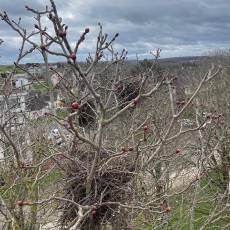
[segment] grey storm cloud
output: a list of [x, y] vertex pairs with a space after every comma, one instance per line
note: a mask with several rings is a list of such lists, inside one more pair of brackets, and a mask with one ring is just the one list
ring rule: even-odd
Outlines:
[[[202, 55], [206, 52], [218, 49], [225, 49], [230, 47], [230, 15], [229, 11], [230, 7], [230, 1], [226, 0], [145, 0], [141, 1], [137, 0], [70, 0], [66, 1], [62, 0], [56, 0], [57, 7], [59, 11], [59, 15], [63, 18], [63, 22], [69, 25], [69, 31], [68, 35], [72, 43], [78, 39], [80, 32], [86, 27], [90, 27], [91, 31], [86, 41], [86, 44], [81, 47], [80, 53], [84, 59], [88, 52], [93, 51], [97, 29], [97, 22], [102, 22], [104, 31], [111, 36], [119, 31], [120, 35], [116, 42], [116, 48], [121, 49], [126, 48], [129, 52], [129, 57], [134, 59], [137, 53], [143, 58], [148, 57], [149, 51], [159, 47], [163, 49], [162, 57], [181, 56]], [[20, 17], [22, 18], [22, 25], [32, 31], [34, 23], [33, 15], [24, 9], [26, 4], [36, 9], [43, 10], [46, 4], [49, 5], [49, 0], [15, 0], [7, 1], [0, 0], [0, 11], [4, 10], [14, 19]], [[15, 32], [2, 22], [0, 22], [0, 37], [5, 41], [0, 50], [0, 63], [13, 61], [15, 57], [20, 44], [20, 40]], [[36, 54], [35, 57], [31, 56], [30, 60], [35, 61], [40, 59]]]

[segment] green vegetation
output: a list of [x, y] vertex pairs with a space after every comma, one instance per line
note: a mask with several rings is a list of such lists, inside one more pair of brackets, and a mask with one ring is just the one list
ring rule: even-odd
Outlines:
[[37, 91], [44, 92], [48, 92], [50, 88], [48, 84], [45, 82], [41, 82], [43, 83], [33, 83], [32, 85], [32, 89], [36, 90]]
[[[215, 177], [209, 178], [211, 177], [205, 177], [200, 180], [200, 184], [198, 185], [198, 189], [196, 199], [198, 201], [194, 209], [194, 229], [199, 229], [205, 223], [212, 213], [216, 206], [219, 206], [220, 210], [219, 211], [223, 208], [223, 202], [218, 205], [218, 201], [216, 195], [220, 192], [218, 186], [216, 186], [215, 179], [217, 179], [216, 175], [211, 175]], [[175, 210], [172, 213], [167, 229], [181, 229], [183, 230], [190, 229], [191, 210], [192, 202], [195, 192], [195, 187], [194, 189], [194, 193], [183, 194], [183, 202], [181, 197], [176, 197], [179, 199], [174, 199]], [[223, 216], [216, 221], [216, 222], [208, 224], [205, 229], [220, 229], [220, 227], [225, 225], [230, 222], [230, 216]]]
[[54, 123], [54, 122], [53, 118], [48, 116], [49, 117], [44, 117], [41, 119], [34, 119], [30, 121], [32, 125], [33, 124], [34, 126], [45, 125], [43, 124], [48, 125], [49, 125], [53, 123]]
[[[166, 214], [167, 218], [164, 224], [160, 221], [162, 227], [156, 228], [156, 222], [151, 223], [152, 218], [146, 217], [145, 213], [140, 212], [136, 218], [134, 222], [136, 227], [144, 230], [161, 229], [173, 230], [175, 229], [186, 230], [190, 229], [191, 213], [191, 209], [194, 197], [195, 195], [196, 203], [194, 210], [194, 230], [198, 230], [207, 220], [212, 215], [212, 211], [217, 207], [219, 208], [215, 213], [215, 214], [223, 209], [225, 202], [218, 199], [217, 194], [221, 194], [221, 189], [219, 181], [220, 179], [218, 174], [213, 170], [208, 176], [204, 176], [198, 181], [193, 183], [192, 187], [185, 194], [181, 195], [173, 196], [169, 201], [172, 210], [169, 215]], [[224, 215], [219, 215], [217, 220], [212, 223], [208, 224], [205, 229], [220, 229], [230, 222], [230, 215], [226, 215], [226, 210], [225, 209]], [[230, 212], [230, 210], [227, 211]]]
[[[13, 66], [0, 66], [0, 73], [2, 73], [9, 72], [13, 70]], [[16, 73], [25, 73], [20, 69], [16, 68]]]
[[12, 71], [12, 68], [14, 67], [10, 66], [0, 66], [0, 73], [9, 72], [7, 71]]
[[47, 188], [47, 186], [51, 186], [58, 182], [58, 180], [59, 182], [61, 177], [62, 179], [62, 172], [60, 170], [56, 169], [54, 170], [52, 170], [51, 173], [48, 174], [41, 183], [41, 185], [42, 185], [46, 186], [44, 187]]
[[69, 114], [69, 112], [67, 111], [59, 111], [58, 110], [57, 115], [59, 118], [60, 119], [65, 119]]

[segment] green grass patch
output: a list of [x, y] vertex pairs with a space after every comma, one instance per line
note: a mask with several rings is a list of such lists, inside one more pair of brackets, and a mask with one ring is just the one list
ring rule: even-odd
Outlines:
[[[193, 184], [187, 192], [182, 194], [176, 195], [169, 199], [169, 203], [172, 208], [171, 214], [165, 216], [164, 222], [161, 215], [157, 214], [154, 216], [149, 216], [149, 213], [140, 212], [137, 216], [134, 221], [134, 226], [138, 229], [148, 230], [152, 229], [171, 230], [179, 229], [182, 230], [186, 230], [190, 229], [191, 216], [194, 196], [196, 191], [194, 214], [194, 229], [199, 230], [202, 226], [212, 214], [213, 210], [215, 210], [215, 214], [219, 212], [224, 206], [225, 202], [219, 203], [218, 194], [221, 194], [221, 176], [218, 170], [213, 170], [208, 172], [208, 176], [204, 176], [198, 181]], [[227, 210], [220, 216], [221, 218], [214, 222], [207, 225], [205, 229], [221, 229], [230, 222], [229, 210]]]
[[69, 112], [67, 111], [59, 111], [58, 110], [57, 115], [60, 119], [62, 119], [66, 118], [69, 114]]
[[[11, 72], [13, 70], [14, 66], [0, 66], [0, 73]], [[24, 73], [24, 71], [18, 68], [16, 68], [15, 73]]]
[[11, 66], [0, 66], [0, 73], [4, 73], [10, 71], [12, 71], [13, 67]]
[[60, 180], [60, 177], [61, 179], [63, 175], [62, 174], [60, 170], [56, 169], [56, 170], [51, 171], [51, 173], [46, 176], [41, 183], [42, 185], [47, 186], [51, 186]]
[[32, 89], [36, 91], [44, 92], [48, 92], [51, 88], [46, 82], [42, 82], [42, 84], [40, 83], [33, 83], [32, 85]]
[[[210, 172], [208, 177], [206, 176], [202, 178], [199, 182], [199, 186], [197, 195], [196, 199], [196, 203], [194, 211], [194, 229], [200, 229], [200, 228], [208, 218], [217, 205], [217, 201], [216, 196], [220, 192], [220, 188], [218, 183], [220, 178], [218, 174], [214, 171]], [[182, 201], [182, 197], [178, 197], [178, 198], [171, 202], [174, 207], [167, 229], [178, 229], [185, 230], [190, 229], [191, 210], [193, 198], [194, 198], [195, 189], [194, 187], [194, 191], [191, 191], [183, 195], [183, 203]], [[220, 229], [225, 225], [230, 222], [230, 215], [223, 215], [223, 217], [218, 220], [215, 224], [216, 225], [210, 224], [207, 227], [207, 229]], [[216, 214], [222, 207], [220, 204], [220, 208], [216, 210]]]

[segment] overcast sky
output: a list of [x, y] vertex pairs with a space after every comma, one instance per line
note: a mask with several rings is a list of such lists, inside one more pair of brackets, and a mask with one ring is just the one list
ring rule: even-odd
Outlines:
[[[118, 31], [120, 35], [116, 42], [116, 47], [119, 51], [125, 48], [129, 51], [129, 59], [134, 59], [138, 53], [139, 58], [148, 58], [151, 50], [158, 47], [162, 49], [162, 57], [188, 56], [203, 55], [210, 51], [218, 49], [230, 48], [230, 0], [126, 0], [56, 0], [57, 7], [59, 11], [59, 15], [63, 18], [63, 22], [69, 26], [68, 37], [73, 44], [78, 38], [80, 33], [85, 27], [89, 27], [90, 31], [85, 42], [80, 49], [79, 58], [84, 59], [88, 52], [93, 52], [95, 45], [95, 39], [98, 29], [97, 22], [101, 22], [105, 32], [112, 36]], [[33, 14], [27, 12], [24, 6], [27, 5], [40, 10], [44, 9], [45, 4], [49, 5], [49, 0], [0, 0], [0, 11], [6, 10], [13, 19], [22, 18], [22, 25], [32, 32], [34, 23]], [[14, 61], [20, 45], [20, 40], [17, 34], [0, 20], [0, 37], [5, 41], [0, 48], [0, 64], [10, 63]], [[23, 62], [32, 62], [41, 61], [39, 54], [36, 53], [27, 57]], [[50, 61], [56, 61], [57, 58], [50, 57]], [[43, 21], [47, 21], [46, 17]]]

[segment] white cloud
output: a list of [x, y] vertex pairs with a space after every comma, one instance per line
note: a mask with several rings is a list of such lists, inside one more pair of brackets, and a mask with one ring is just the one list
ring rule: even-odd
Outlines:
[[[229, 12], [230, 6], [230, 1], [224, 0], [206, 0], [147, 0], [143, 1], [131, 0], [102, 0], [98, 1], [94, 0], [70, 0], [66, 1], [60, 0], [56, 0], [57, 7], [59, 11], [59, 15], [69, 27], [67, 35], [73, 47], [80, 36], [82, 30], [89, 26], [90, 31], [85, 42], [80, 47], [79, 52], [79, 56], [84, 58], [89, 51], [94, 52], [96, 36], [98, 31], [97, 22], [102, 22], [104, 31], [111, 37], [118, 31], [120, 35], [116, 42], [116, 46], [120, 51], [124, 48], [128, 49], [130, 58], [135, 57], [137, 53], [144, 58], [148, 55], [149, 50], [159, 47], [163, 49], [162, 57], [201, 55], [211, 49], [226, 48], [230, 46], [229, 36], [230, 26], [230, 16]], [[43, 10], [45, 4], [49, 4], [49, 0], [20, 0], [20, 5], [18, 0], [4, 1], [6, 0], [0, 0], [0, 9], [4, 9], [14, 18], [22, 17], [24, 25], [32, 32], [34, 23], [33, 19], [33, 15], [25, 10], [24, 5], [28, 5]], [[0, 55], [4, 57], [4, 61], [6, 61], [12, 62], [19, 47], [19, 40], [9, 27], [0, 22], [0, 37], [6, 41], [4, 47], [0, 48]], [[49, 23], [47, 16], [43, 20], [45, 24]], [[3, 62], [3, 58], [0, 58], [0, 63]], [[49, 30], [52, 26], [49, 24]]]

